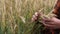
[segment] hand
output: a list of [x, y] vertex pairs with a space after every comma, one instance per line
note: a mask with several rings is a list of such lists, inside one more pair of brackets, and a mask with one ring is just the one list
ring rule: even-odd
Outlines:
[[[59, 29], [60, 27], [60, 20], [54, 17], [53, 17], [49, 19], [46, 17], [42, 19], [42, 24], [44, 25], [49, 29]], [[39, 16], [40, 16], [42, 15], [38, 12], [36, 12], [33, 16], [32, 21], [36, 21]]]
[[43, 17], [42, 23], [49, 29], [59, 29], [60, 27], [60, 20], [54, 17], [53, 17], [50, 19], [49, 19], [45, 17], [44, 19]]
[[32, 18], [32, 20], [33, 22], [38, 20], [38, 18], [41, 14], [39, 12], [35, 12], [35, 13]]

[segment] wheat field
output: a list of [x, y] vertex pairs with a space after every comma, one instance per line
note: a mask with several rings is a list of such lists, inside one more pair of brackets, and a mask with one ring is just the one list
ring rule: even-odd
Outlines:
[[33, 25], [33, 23], [31, 23], [31, 19], [33, 14], [37, 11], [45, 7], [46, 7], [44, 11], [51, 11], [54, 6], [55, 0], [0, 0], [0, 34], [30, 34], [30, 30], [32, 29]]

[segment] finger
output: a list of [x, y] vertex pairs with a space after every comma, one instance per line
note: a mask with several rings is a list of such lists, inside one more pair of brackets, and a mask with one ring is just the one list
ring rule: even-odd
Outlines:
[[54, 29], [55, 25], [44, 24], [46, 28], [47, 27], [49, 29]]
[[57, 25], [56, 22], [46, 22], [45, 24], [53, 25]]
[[56, 25], [51, 24], [47, 24], [43, 21], [42, 23], [46, 28], [51, 29], [56, 29], [57, 28]]
[[57, 25], [53, 22], [45, 22], [45, 24], [53, 25]]
[[33, 14], [32, 21], [38, 20], [36, 19], [38, 18], [34, 15]]
[[55, 25], [47, 24], [43, 21], [42, 23], [46, 26], [47, 26], [51, 27]]
[[38, 17], [39, 15], [38, 11], [37, 13], [36, 11], [35, 16]]
[[49, 21], [41, 20], [41, 22], [46, 24], [50, 24], [51, 21]]
[[34, 14], [33, 17], [36, 21], [37, 19], [37, 18]]
[[56, 29], [57, 28], [56, 25], [53, 25], [45, 24], [43, 25], [49, 29]]
[[35, 21], [33, 17], [32, 20], [33, 23]]
[[42, 21], [43, 25], [49, 29], [55, 29], [60, 28], [60, 27], [55, 24], [52, 22], [50, 24], [46, 24], [43, 20], [43, 23]]
[[46, 24], [51, 24], [51, 25], [55, 24], [55, 22], [48, 20], [44, 20], [46, 19], [40, 21]]
[[51, 19], [55, 22], [59, 22], [60, 20], [54, 17]]
[[54, 22], [50, 19], [46, 19], [44, 18], [41, 20], [46, 22], [44, 23], [50, 22]]
[[45, 19], [45, 17], [41, 19], [44, 21], [52, 21], [50, 19], [46, 17]]

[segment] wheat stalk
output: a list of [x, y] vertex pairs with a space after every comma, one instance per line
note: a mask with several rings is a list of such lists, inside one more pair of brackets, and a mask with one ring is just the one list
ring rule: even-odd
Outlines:
[[[41, 10], [45, 9], [45, 7], [43, 8], [40, 10], [39, 9], [39, 13], [42, 15], [39, 17], [44, 18], [45, 17], [50, 18], [55, 16], [57, 15], [53, 14], [54, 9], [50, 11], [47, 15], [43, 13], [45, 12]], [[56, 5], [57, 1], [58, 0], [56, 0], [54, 6], [53, 7]]]

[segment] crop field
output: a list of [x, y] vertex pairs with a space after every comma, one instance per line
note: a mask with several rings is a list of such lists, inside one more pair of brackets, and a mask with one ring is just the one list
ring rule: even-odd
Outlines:
[[54, 8], [55, 0], [0, 0], [0, 34], [30, 34], [32, 28], [34, 23], [31, 22], [31, 19], [34, 13], [39, 10], [45, 7], [44, 11], [46, 11], [46, 13], [50, 11]]

